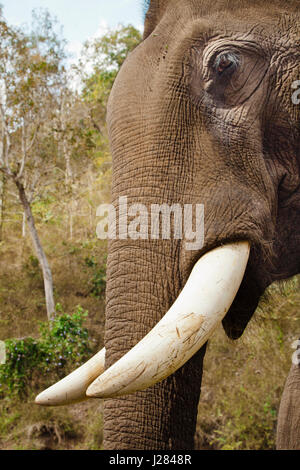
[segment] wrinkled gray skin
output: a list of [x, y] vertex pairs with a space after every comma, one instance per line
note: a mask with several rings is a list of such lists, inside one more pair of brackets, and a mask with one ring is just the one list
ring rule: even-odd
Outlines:
[[[251, 254], [245, 277], [235, 300], [223, 323], [226, 333], [232, 338], [239, 338], [256, 308], [260, 297], [270, 282], [289, 277], [299, 272], [300, 250], [299, 246], [300, 228], [299, 124], [300, 107], [292, 103], [292, 83], [300, 78], [300, 57], [298, 0], [283, 1], [185, 0], [152, 0], [146, 17], [144, 40], [126, 60], [114, 85], [108, 108], [108, 122], [113, 160], [113, 202], [117, 205], [120, 196], [128, 196], [128, 204], [142, 203], [149, 207], [151, 203], [205, 204], [205, 243], [202, 250], [188, 252], [181, 240], [115, 240], [110, 242], [109, 253], [105, 344], [107, 351], [106, 366], [110, 366], [141, 339], [161, 318], [179, 294], [195, 262], [212, 248], [234, 240], [248, 240], [251, 244]], [[187, 364], [166, 380], [145, 391], [118, 399], [105, 400], [104, 427], [105, 449], [192, 449], [201, 383], [204, 347]]]

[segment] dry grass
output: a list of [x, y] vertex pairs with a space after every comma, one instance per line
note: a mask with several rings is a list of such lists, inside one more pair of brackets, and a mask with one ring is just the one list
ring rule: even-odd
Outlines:
[[101, 449], [103, 436], [102, 435], [102, 403], [98, 400], [93, 400], [75, 405], [71, 407], [48, 408], [38, 407], [32, 402], [23, 403], [19, 402], [8, 402], [3, 399], [0, 403], [0, 411], [1, 415], [0, 424], [0, 450], [70, 450]]
[[277, 414], [281, 396], [286, 377], [291, 366], [291, 361], [293, 350], [290, 346], [300, 333], [300, 320], [298, 315], [300, 303], [299, 282], [299, 277], [282, 286], [274, 285], [268, 291], [268, 302], [262, 301], [260, 306], [241, 339], [235, 342], [228, 339], [221, 326], [210, 342], [205, 361], [201, 400], [199, 405], [198, 422], [196, 444], [198, 448], [231, 450], [244, 449], [273, 449], [275, 445], [275, 437]]

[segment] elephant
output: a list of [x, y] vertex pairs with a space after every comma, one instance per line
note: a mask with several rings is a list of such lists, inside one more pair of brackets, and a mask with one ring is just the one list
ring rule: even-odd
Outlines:
[[[298, 0], [174, 0], [152, 0], [147, 2], [143, 41], [128, 56], [115, 81], [108, 103], [107, 119], [113, 163], [112, 190], [112, 205], [118, 208], [112, 227], [120, 226], [118, 236], [110, 236], [107, 272], [105, 348], [85, 365], [37, 397], [36, 402], [43, 405], [73, 403], [84, 398], [104, 398], [104, 447], [108, 450], [192, 450], [206, 345], [216, 326], [222, 323], [228, 337], [237, 340], [243, 333], [267, 287], [275, 281], [287, 279], [299, 273], [300, 249], [300, 99], [300, 17]], [[192, 227], [181, 236], [174, 224], [170, 237], [162, 237], [145, 223], [144, 210], [148, 213], [156, 206], [170, 208], [175, 221], [175, 207], [203, 207], [204, 217], [200, 219], [193, 213], [189, 224], [195, 229], [202, 223], [203, 241], [190, 246]], [[128, 235], [124, 206], [138, 208], [140, 226]], [[279, 435], [289, 420], [300, 419], [294, 401], [294, 416], [287, 416], [287, 405], [281, 408]], [[292, 376], [297, 376], [299, 397], [299, 367], [293, 366]], [[164, 219], [160, 211], [157, 223], [163, 225]]]

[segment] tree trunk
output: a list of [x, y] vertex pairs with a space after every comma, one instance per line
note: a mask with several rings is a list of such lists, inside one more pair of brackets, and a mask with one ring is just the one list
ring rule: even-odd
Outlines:
[[72, 194], [72, 198], [68, 206], [69, 206], [69, 236], [70, 240], [73, 240], [73, 227], [74, 215], [73, 217], [74, 211], [74, 203], [73, 196]]
[[73, 174], [71, 164], [71, 155], [64, 138], [63, 145], [63, 151], [65, 159], [66, 165], [65, 179], [65, 183], [67, 190], [69, 189], [72, 184], [73, 180]]
[[4, 220], [5, 202], [5, 198], [6, 182], [6, 178], [4, 174], [1, 174], [0, 185], [0, 243], [3, 239], [3, 228]]
[[40, 266], [42, 270], [44, 283], [45, 294], [47, 314], [48, 320], [50, 321], [54, 320], [55, 316], [55, 306], [53, 292], [53, 283], [51, 270], [46, 256], [42, 246], [36, 229], [34, 220], [30, 204], [26, 196], [25, 190], [23, 185], [18, 180], [14, 180], [18, 189], [19, 193], [20, 200], [23, 206], [27, 221], [30, 234], [36, 255], [39, 261]]
[[26, 215], [24, 210], [22, 218], [22, 238], [25, 238], [26, 236]]

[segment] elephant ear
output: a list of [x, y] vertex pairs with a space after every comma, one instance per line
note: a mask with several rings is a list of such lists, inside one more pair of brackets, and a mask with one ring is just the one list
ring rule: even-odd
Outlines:
[[145, 0], [143, 5], [144, 9], [145, 16], [144, 35], [143, 39], [146, 39], [154, 30], [159, 21], [163, 14], [166, 8], [168, 3], [173, 0]]
[[251, 272], [251, 268], [247, 268], [243, 281], [230, 309], [222, 321], [223, 327], [228, 337], [234, 340], [238, 339], [243, 333], [256, 310], [261, 296], [264, 290], [259, 286]]

